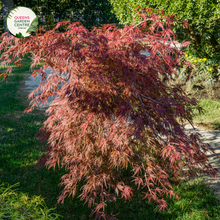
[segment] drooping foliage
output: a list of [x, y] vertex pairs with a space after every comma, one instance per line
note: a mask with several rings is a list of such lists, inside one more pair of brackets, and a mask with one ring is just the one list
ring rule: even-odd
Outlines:
[[[79, 23], [59, 22], [55, 28], [43, 34], [39, 33], [27, 39], [20, 39], [4, 34], [1, 39], [0, 49], [5, 51], [1, 56], [2, 64], [18, 63], [26, 53], [30, 53], [33, 60], [32, 68], [40, 62], [44, 63], [40, 70], [42, 80], [38, 88], [30, 94], [31, 104], [27, 111], [32, 110], [36, 104], [41, 104], [52, 95], [57, 96], [46, 112], [49, 116], [39, 134], [43, 142], [45, 139], [49, 144], [46, 154], [39, 160], [49, 168], [66, 167], [66, 173], [61, 179], [61, 183], [64, 187], [58, 200], [63, 202], [67, 196], [74, 196], [77, 190], [81, 190], [80, 198], [93, 207], [91, 214], [96, 213], [96, 218], [102, 218], [115, 219], [116, 217], [105, 212], [105, 208], [108, 202], [120, 199], [132, 199], [134, 188], [141, 188], [144, 199], [153, 200], [158, 204], [160, 210], [166, 209], [167, 205], [164, 197], [169, 195], [178, 198], [172, 188], [172, 183], [181, 181], [183, 177], [192, 177], [202, 173], [216, 175], [216, 170], [209, 164], [208, 159], [205, 155], [206, 150], [215, 152], [201, 141], [198, 133], [185, 134], [183, 125], [177, 122], [177, 117], [182, 123], [185, 118], [192, 124], [192, 107], [197, 106], [198, 111], [202, 110], [197, 105], [197, 100], [188, 98], [183, 90], [176, 86], [166, 86], [162, 81], [159, 75], [166, 77], [175, 72], [174, 68], [178, 68], [181, 62], [185, 62], [183, 55], [177, 48], [171, 46], [175, 35], [172, 30], [174, 17], [165, 16], [163, 13], [153, 14], [150, 8], [141, 13], [139, 25], [131, 25], [118, 30], [115, 26], [105, 25], [90, 32]], [[147, 56], [140, 53], [144, 50], [148, 50], [151, 55]], [[65, 31], [59, 32], [60, 25], [66, 27]], [[13, 69], [9, 69], [4, 73], [6, 77]], [[46, 69], [51, 68], [54, 72], [49, 74]], [[77, 189], [79, 183], [83, 183], [83, 188]], [[126, 169], [129, 175], [122, 175]], [[34, 71], [32, 75], [36, 75], [38, 71]], [[188, 45], [187, 41], [181, 45]]]

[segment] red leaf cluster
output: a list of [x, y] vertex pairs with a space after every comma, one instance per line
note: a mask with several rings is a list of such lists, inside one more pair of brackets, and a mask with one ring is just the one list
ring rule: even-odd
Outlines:
[[[145, 195], [144, 198], [157, 202], [160, 210], [166, 209], [167, 205], [163, 197], [168, 196], [178, 197], [172, 189], [171, 181], [177, 182], [181, 181], [183, 175], [191, 177], [201, 173], [216, 175], [216, 170], [209, 163], [205, 153], [210, 150], [201, 141], [198, 133], [185, 134], [183, 125], [177, 122], [178, 117], [182, 123], [185, 118], [192, 124], [192, 107], [197, 105], [197, 100], [188, 98], [182, 89], [176, 86], [167, 87], [161, 80], [159, 74], [167, 77], [172, 74], [184, 59], [183, 53], [171, 46], [176, 35], [172, 32], [173, 17], [162, 16], [151, 14], [150, 9], [142, 12], [140, 23], [119, 29], [112, 25], [95, 28], [90, 32], [78, 23], [69, 24], [65, 32], [59, 32], [58, 28], [62, 25], [68, 25], [67, 21], [58, 23], [53, 30], [24, 39], [19, 39], [9, 35], [2, 35], [0, 49], [5, 51], [0, 57], [6, 65], [15, 62], [26, 54], [31, 54], [33, 62], [32, 68], [40, 62], [44, 64], [40, 70], [42, 79], [38, 88], [30, 94], [32, 109], [36, 103], [41, 104], [54, 94], [56, 98], [47, 110], [48, 117], [39, 135], [43, 139], [47, 140], [49, 144], [46, 155], [42, 157], [43, 163], [50, 168], [58, 166], [66, 168], [67, 172], [61, 179], [61, 185], [65, 186], [58, 200], [63, 201], [68, 196], [74, 196], [79, 182], [84, 181], [80, 197], [94, 207], [92, 214], [96, 213], [96, 218], [103, 218], [116, 219], [113, 214], [108, 216], [104, 209], [108, 202], [121, 198], [127, 200], [132, 198], [135, 185], [142, 190]], [[151, 57], [140, 54], [143, 50], [149, 50]], [[130, 171], [131, 177], [122, 174], [124, 170]], [[51, 68], [54, 72], [50, 75], [44, 70]]]

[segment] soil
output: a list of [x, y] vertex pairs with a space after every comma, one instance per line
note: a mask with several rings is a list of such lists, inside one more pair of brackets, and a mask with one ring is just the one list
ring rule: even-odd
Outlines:
[[[216, 101], [220, 101], [220, 80], [218, 80], [214, 86], [212, 90], [208, 90], [207, 92], [207, 90], [204, 86], [196, 85], [193, 87], [192, 91], [188, 93], [189, 97], [193, 97], [197, 99], [198, 100], [203, 99], [207, 99], [211, 98], [211, 99]], [[185, 85], [181, 86], [185, 89]]]

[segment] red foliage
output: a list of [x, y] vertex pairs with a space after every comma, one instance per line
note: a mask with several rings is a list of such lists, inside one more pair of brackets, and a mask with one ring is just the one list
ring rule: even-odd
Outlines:
[[[6, 63], [12, 63], [28, 53], [32, 55], [33, 67], [40, 62], [44, 63], [40, 70], [42, 81], [38, 88], [30, 94], [31, 102], [31, 111], [36, 103], [42, 104], [49, 96], [56, 94], [56, 98], [47, 110], [48, 118], [44, 123], [44, 132], [39, 135], [48, 141], [49, 145], [46, 156], [42, 157], [46, 166], [54, 168], [58, 165], [66, 168], [67, 172], [61, 179], [61, 184], [64, 188], [59, 198], [62, 203], [68, 195], [75, 195], [79, 181], [84, 181], [80, 198], [94, 207], [92, 213], [97, 213], [96, 218], [104, 218], [115, 219], [114, 215], [108, 216], [104, 209], [109, 201], [114, 201], [118, 198], [131, 199], [135, 185], [143, 190], [144, 198], [157, 202], [160, 210], [167, 208], [166, 202], [161, 196], [173, 196], [178, 198], [172, 189], [171, 180], [178, 183], [181, 179], [182, 175], [192, 177], [200, 173], [216, 175], [216, 171], [208, 162], [205, 152], [210, 150], [201, 141], [198, 133], [185, 134], [183, 125], [177, 122], [177, 117], [182, 121], [186, 119], [192, 124], [192, 107], [197, 105], [197, 100], [188, 98], [182, 89], [176, 86], [168, 87], [160, 80], [159, 73], [165, 76], [171, 75], [184, 59], [183, 54], [176, 48], [171, 47], [175, 35], [171, 30], [174, 17], [167, 17], [162, 13], [162, 20], [160, 16], [142, 11], [140, 24], [128, 26], [118, 30], [115, 26], [106, 26], [95, 28], [90, 32], [78, 23], [70, 24], [63, 33], [56, 29], [62, 25], [66, 26], [69, 22], [60, 22], [54, 29], [43, 34], [39, 33], [26, 39], [19, 39], [9, 35], [2, 35], [0, 49], [5, 51], [0, 58]], [[142, 55], [139, 51], [148, 49], [152, 56]], [[130, 176], [123, 175], [122, 171], [127, 169], [134, 180], [130, 181]], [[50, 68], [55, 72], [48, 75], [44, 69]], [[140, 41], [145, 38], [145, 45]], [[171, 53], [176, 55], [171, 57]]]

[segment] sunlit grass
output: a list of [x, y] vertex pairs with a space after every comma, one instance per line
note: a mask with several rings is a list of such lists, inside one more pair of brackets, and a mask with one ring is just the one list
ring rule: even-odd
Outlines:
[[50, 219], [52, 220], [59, 219], [59, 215], [55, 213], [52, 213], [53, 209], [48, 209], [45, 203], [43, 198], [39, 196], [34, 195], [36, 196], [29, 197], [28, 194], [23, 193], [18, 191], [16, 187], [20, 184], [16, 184], [12, 186], [9, 186], [8, 184], [0, 182], [0, 219], [19, 219], [23, 220], [28, 219]]
[[[212, 190], [205, 185], [201, 179], [194, 179], [196, 180], [186, 181], [176, 186], [174, 186], [174, 190], [180, 195], [180, 200], [178, 201], [174, 199], [167, 198], [165, 199], [168, 203], [168, 211], [163, 212], [159, 212], [155, 205], [145, 200], [141, 200], [139, 193], [135, 200], [127, 203], [126, 204], [120, 203], [116, 212], [121, 212], [118, 216], [119, 219], [149, 219], [168, 220], [175, 219], [188, 220], [195, 219], [199, 220], [208, 219], [220, 219], [220, 214], [219, 209], [220, 201], [214, 198]], [[132, 210], [132, 212], [128, 212], [128, 210]], [[123, 208], [124, 205], [127, 208]]]
[[204, 110], [203, 114], [199, 114], [199, 113], [195, 108], [193, 111], [193, 118], [195, 122], [201, 122], [206, 124], [213, 127], [211, 128], [213, 129], [220, 130], [220, 102], [215, 101], [207, 99], [202, 99], [204, 100], [199, 100], [199, 104]]

